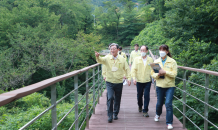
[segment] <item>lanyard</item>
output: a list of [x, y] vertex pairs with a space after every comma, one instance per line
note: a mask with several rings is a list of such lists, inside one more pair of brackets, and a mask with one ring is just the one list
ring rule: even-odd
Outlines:
[[114, 62], [114, 63], [112, 67], [112, 71], [114, 72], [118, 70], [117, 66], [116, 68], [115, 65], [118, 61], [115, 62], [115, 59]]
[[119, 61], [117, 59], [115, 60], [114, 61], [113, 67], [115, 67], [115, 64]]

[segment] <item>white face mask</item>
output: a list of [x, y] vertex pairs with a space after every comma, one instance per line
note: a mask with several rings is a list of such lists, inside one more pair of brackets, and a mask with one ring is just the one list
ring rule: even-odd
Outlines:
[[141, 52], [141, 55], [143, 58], [146, 54], [146, 52]]
[[164, 51], [159, 51], [160, 57], [162, 57], [166, 56], [166, 52]]

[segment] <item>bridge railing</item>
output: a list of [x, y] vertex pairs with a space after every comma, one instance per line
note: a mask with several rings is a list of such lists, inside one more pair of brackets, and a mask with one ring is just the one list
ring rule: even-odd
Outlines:
[[[178, 97], [174, 95], [174, 98], [182, 103], [183, 106], [182, 111], [176, 106], [173, 103], [173, 107], [179, 111], [183, 116], [183, 128], [185, 128], [186, 124], [186, 119], [190, 121], [197, 129], [201, 130], [201, 128], [188, 117], [187, 116], [188, 113], [187, 112], [186, 108], [188, 108], [193, 111], [193, 112], [199, 116], [204, 119], [204, 130], [208, 130], [208, 123], [215, 128], [218, 129], [218, 126], [216, 125], [208, 119], [209, 111], [208, 109], [211, 108], [218, 112], [218, 108], [215, 107], [209, 104], [209, 92], [214, 92], [212, 93], [218, 94], [218, 91], [213, 89], [209, 88], [209, 76], [218, 76], [218, 72], [201, 69], [191, 68], [190, 67], [178, 66], [178, 70], [179, 69], [184, 71], [183, 76], [184, 77], [177, 77], [175, 78], [183, 81], [183, 86], [182, 88], [176, 87], [176, 91], [181, 91], [182, 93], [182, 97], [181, 99]], [[200, 73], [205, 74], [205, 86], [198, 84], [188, 80], [187, 77], [187, 71], [197, 72]], [[187, 87], [186, 87], [189, 83], [196, 86], [200, 87], [204, 89], [204, 102], [203, 100], [198, 98], [192, 94], [187, 91]], [[198, 101], [197, 103], [203, 103], [204, 105], [204, 110], [203, 114], [202, 114], [189, 105], [187, 103], [187, 96], [191, 97]], [[149, 51], [151, 56], [154, 60], [158, 58], [159, 56], [159, 50], [156, 49], [151, 51], [150, 49]], [[152, 51], [155, 53], [153, 55]]]
[[[27, 128], [38, 119], [51, 110], [51, 115], [52, 123], [51, 121], [52, 126], [51, 130], [56, 130], [57, 128], [69, 114], [73, 111], [74, 111], [75, 115], [75, 120], [72, 124], [69, 130], [73, 128], [76, 130], [78, 130], [82, 128], [85, 122], [86, 122], [86, 127], [89, 128], [89, 117], [92, 111], [95, 115], [95, 106], [97, 101], [99, 103], [100, 94], [102, 96], [103, 88], [105, 85], [105, 83], [101, 75], [100, 64], [94, 64], [96, 65], [89, 66], [84, 68], [80, 70], [78, 70], [62, 75], [42, 81], [35, 84], [24, 87], [16, 90], [1, 94], [0, 97], [0, 107], [5, 105], [18, 99], [26, 96], [43, 89], [49, 87], [51, 88], [51, 106], [49, 107], [34, 118], [27, 123], [22, 127], [18, 130], [22, 130], [26, 128]], [[57, 101], [56, 98], [56, 84], [61, 81], [71, 78], [72, 77], [74, 77], [74, 86], [73, 83], [74, 89]], [[71, 94], [74, 94], [74, 103], [75, 105], [68, 111], [66, 115], [64, 115], [57, 123], [57, 116], [56, 107], [57, 105]], [[86, 77], [86, 81], [79, 85], [78, 82], [78, 75], [82, 73], [85, 73]], [[86, 90], [85, 94], [80, 98], [82, 99], [78, 99], [78, 89], [84, 86], [85, 84]], [[80, 112], [78, 108], [79, 103], [85, 98], [86, 100], [86, 104]], [[84, 113], [86, 114], [85, 118], [79, 124], [79, 119], [83, 112]], [[93, 76], [89, 77], [89, 72], [92, 68], [92, 75]], [[89, 86], [88, 82], [93, 82], [93, 86]], [[89, 96], [90, 92], [93, 95], [90, 100]], [[89, 106], [92, 101], [91, 108]], [[95, 77], [97, 76], [97, 82], [95, 78]], [[81, 124], [80, 126], [78, 125]]]

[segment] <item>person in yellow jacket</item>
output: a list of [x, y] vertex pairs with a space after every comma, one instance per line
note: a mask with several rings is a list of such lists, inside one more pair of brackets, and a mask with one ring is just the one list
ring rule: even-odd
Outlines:
[[[155, 121], [159, 121], [160, 117], [160, 116], [162, 113], [162, 107], [165, 99], [166, 115], [166, 122], [168, 129], [173, 129], [172, 122], [173, 124], [173, 109], [172, 104], [173, 96], [175, 88], [175, 79], [177, 75], [177, 63], [172, 57], [171, 59], [171, 55], [169, 51], [169, 47], [166, 45], [161, 45], [159, 48], [159, 50], [160, 58], [159, 58], [153, 62], [156, 63], [158, 63], [161, 67], [163, 69], [159, 70], [159, 73], [155, 73], [152, 68], [151, 74], [152, 76], [156, 81], [157, 100], [156, 109], [156, 115], [154, 119]], [[163, 78], [159, 77], [162, 76]]]
[[119, 46], [119, 55], [123, 56], [126, 61], [127, 59], [126, 55], [123, 51], [122, 53], [122, 48], [123, 47]]
[[106, 68], [103, 64], [102, 66], [102, 75], [104, 80], [106, 80]]
[[[130, 87], [131, 81], [131, 79], [130, 70], [127, 63], [123, 57], [119, 55], [118, 54], [118, 50], [119, 46], [118, 45], [113, 43], [110, 47], [111, 56], [103, 57], [99, 57], [99, 53], [97, 52], [95, 52], [96, 60], [98, 63], [105, 65], [106, 69], [106, 82], [108, 101], [107, 99], [108, 115], [108, 122], [111, 123], [113, 119], [116, 120], [118, 119], [118, 115], [120, 107], [120, 103], [121, 99], [123, 84], [123, 75], [125, 74], [128, 80], [128, 84]], [[115, 100], [115, 102], [113, 104], [114, 98]], [[113, 96], [115, 93], [115, 98]], [[114, 118], [113, 116], [114, 114]]]
[[139, 49], [138, 51], [139, 45], [137, 44], [134, 45], [135, 50], [131, 52], [129, 62], [129, 63], [130, 68], [132, 63], [136, 57], [141, 56]]
[[131, 77], [133, 78], [133, 82], [137, 87], [137, 91], [138, 109], [140, 113], [142, 111], [143, 101], [142, 97], [144, 92], [144, 103], [143, 116], [148, 117], [149, 117], [148, 112], [148, 108], [150, 99], [150, 95], [151, 79], [151, 66], [148, 64], [153, 63], [153, 59], [151, 57], [147, 56], [148, 51], [148, 47], [144, 45], [140, 47], [140, 50], [141, 56], [135, 58], [131, 69]]

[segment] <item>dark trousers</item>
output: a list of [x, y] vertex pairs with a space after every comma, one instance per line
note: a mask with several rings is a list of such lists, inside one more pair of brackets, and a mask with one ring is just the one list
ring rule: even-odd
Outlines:
[[[173, 110], [172, 103], [175, 87], [166, 88], [162, 88], [157, 86], [156, 88], [157, 96], [156, 112], [156, 113], [159, 117], [162, 113], [162, 109], [164, 102], [165, 99], [166, 114], [166, 124], [169, 125], [167, 124], [172, 124], [173, 122]], [[165, 96], [166, 97], [166, 101], [165, 98]]]
[[151, 82], [144, 83], [140, 83], [138, 81], [136, 85], [137, 87], [137, 94], [138, 106], [142, 108], [143, 104], [143, 98], [142, 100], [143, 94], [144, 92], [144, 107], [143, 112], [148, 112], [148, 108], [150, 100], [150, 92]]
[[[106, 94], [106, 104], [107, 106], [108, 95], [108, 91]], [[114, 98], [115, 98], [115, 97], [114, 96]], [[108, 108], [107, 109], [108, 111]]]
[[112, 114], [117, 115], [118, 115], [120, 109], [120, 105], [122, 93], [123, 83], [116, 83], [116, 84], [114, 83], [106, 82], [107, 90], [107, 99], [108, 115], [110, 117], [114, 115]]

